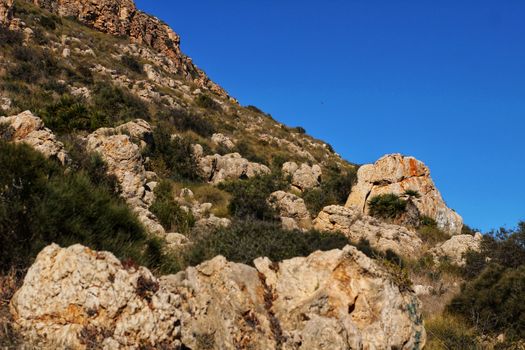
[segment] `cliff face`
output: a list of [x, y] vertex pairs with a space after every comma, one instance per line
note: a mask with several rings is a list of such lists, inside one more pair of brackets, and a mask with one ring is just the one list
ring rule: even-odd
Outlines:
[[[130, 40], [134, 43], [147, 45], [167, 57], [173, 62], [178, 74], [202, 87], [206, 88], [223, 97], [228, 97], [226, 91], [208, 78], [206, 74], [195, 65], [190, 58], [183, 54], [180, 48], [180, 37], [167, 25], [158, 19], [139, 11], [132, 0], [32, 0], [35, 4], [61, 17], [73, 17], [85, 24], [102, 32], [118, 36], [129, 36]], [[0, 5], [0, 24], [3, 18], [6, 23], [8, 10], [12, 5], [12, 0], [1, 0]]]

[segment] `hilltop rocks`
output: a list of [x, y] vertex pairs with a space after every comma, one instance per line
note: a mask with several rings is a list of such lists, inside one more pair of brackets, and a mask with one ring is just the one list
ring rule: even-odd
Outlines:
[[307, 229], [311, 227], [311, 218], [303, 199], [293, 194], [282, 191], [276, 191], [271, 194], [267, 202], [279, 213], [284, 228], [289, 230], [298, 229]]
[[[262, 164], [251, 162], [244, 158], [238, 153], [230, 153], [222, 156], [218, 154], [201, 157], [199, 160], [199, 166], [203, 176], [209, 183], [217, 184], [223, 181], [254, 177], [258, 174], [268, 174], [272, 171], [268, 167]], [[200, 151], [196, 151], [198, 157]]]
[[282, 169], [283, 174], [287, 175], [291, 177], [291, 183], [293, 187], [301, 191], [302, 191], [316, 187], [320, 185], [321, 178], [322, 172], [321, 167], [318, 165], [309, 166], [308, 164], [304, 163], [299, 166], [294, 162], [287, 162], [283, 164]]
[[479, 251], [481, 245], [482, 237], [481, 233], [476, 233], [474, 236], [470, 235], [457, 235], [452, 237], [448, 240], [430, 250], [430, 252], [434, 257], [435, 262], [438, 263], [444, 258], [449, 260], [453, 264], [460, 266], [464, 266], [466, 262], [465, 255], [468, 251]]
[[463, 224], [462, 218], [455, 212], [447, 207], [430, 176], [430, 169], [419, 161], [412, 157], [406, 157], [399, 154], [385, 155], [375, 163], [361, 166], [358, 171], [358, 183], [353, 187], [346, 204], [347, 207], [354, 206], [364, 213], [368, 213], [368, 200], [377, 195], [391, 193], [401, 195], [407, 190], [417, 191], [422, 197], [413, 199], [414, 203], [422, 215], [428, 216], [436, 221], [440, 229], [453, 235], [460, 234]]
[[416, 233], [398, 225], [388, 224], [369, 216], [363, 214], [355, 208], [349, 208], [333, 205], [324, 208], [314, 220], [314, 228], [320, 231], [329, 232], [338, 232], [342, 233], [355, 243], [361, 240], [367, 240], [373, 248], [377, 249], [384, 252], [390, 250], [399, 255], [407, 257], [416, 257], [420, 255], [423, 243]]
[[421, 318], [420, 303], [413, 292], [400, 290], [380, 266], [353, 247], [348, 246], [341, 250], [314, 253], [307, 258], [296, 258], [273, 264], [268, 258], [259, 258], [254, 262], [255, 267], [229, 262], [221, 256], [176, 274], [156, 279], [147, 269], [120, 263], [111, 253], [95, 252], [77, 244], [66, 249], [51, 245], [42, 251], [28, 272], [23, 285], [11, 300], [11, 313], [24, 334], [38, 337], [45, 342], [78, 349], [97, 347], [113, 349], [139, 347], [233, 349], [411, 349], [424, 347], [426, 337]]
[[16, 143], [23, 143], [27, 144], [44, 155], [49, 158], [56, 158], [63, 164], [67, 163], [69, 159], [64, 149], [64, 145], [58, 141], [50, 129], [46, 128], [42, 120], [34, 115], [28, 110], [17, 115], [6, 117], [0, 117], [0, 124], [8, 125], [6, 129], [2, 131], [0, 137]]
[[35, 4], [60, 16], [77, 18], [81, 22], [102, 32], [117, 36], [128, 36], [133, 43], [146, 45], [169, 58], [178, 74], [202, 87], [210, 90], [224, 97], [229, 97], [223, 89], [208, 78], [205, 73], [193, 64], [192, 60], [181, 52], [180, 43], [180, 37], [166, 24], [155, 17], [146, 14], [138, 10], [132, 0], [100, 0], [94, 1], [72, 0], [32, 0]]

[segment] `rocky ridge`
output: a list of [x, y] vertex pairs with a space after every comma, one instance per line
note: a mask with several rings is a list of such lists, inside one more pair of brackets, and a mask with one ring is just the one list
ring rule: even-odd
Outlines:
[[[191, 59], [182, 53], [180, 46], [180, 37], [166, 24], [155, 17], [146, 14], [138, 10], [132, 0], [106, 0], [92, 1], [70, 0], [31, 0], [34, 4], [60, 16], [76, 18], [81, 22], [102, 32], [117, 36], [128, 36], [132, 42], [149, 46], [169, 59], [174, 72], [188, 80], [223, 97], [229, 96], [221, 87], [210, 80], [205, 73], [194, 64]], [[13, 0], [0, 0], [0, 23], [8, 26], [12, 20]]]
[[259, 258], [254, 263], [255, 267], [230, 262], [219, 256], [196, 267], [191, 267], [177, 274], [156, 278], [145, 268], [122, 263], [110, 253], [93, 251], [80, 245], [63, 248], [51, 244], [40, 253], [11, 302], [11, 309], [17, 323], [25, 334], [35, 336], [44, 343], [83, 349], [97, 347], [108, 349], [133, 348], [148, 346], [202, 349], [235, 349], [240, 348], [263, 349], [347, 349], [365, 348], [384, 349], [419, 349], [424, 346], [426, 337], [422, 322], [419, 302], [414, 293], [396, 286], [383, 268], [352, 247], [324, 252], [317, 252], [305, 258], [295, 258], [275, 264], [266, 258]]
[[373, 164], [367, 164], [360, 167], [358, 171], [358, 182], [352, 189], [346, 204], [347, 207], [353, 206], [364, 213], [368, 213], [368, 200], [377, 195], [392, 193], [401, 195], [408, 190], [418, 191], [420, 197], [412, 200], [422, 215], [428, 216], [436, 221], [439, 228], [452, 235], [460, 234], [463, 224], [462, 218], [454, 211], [447, 206], [430, 176], [430, 170], [426, 165], [412, 157], [407, 157], [400, 154], [392, 154], [384, 156]]

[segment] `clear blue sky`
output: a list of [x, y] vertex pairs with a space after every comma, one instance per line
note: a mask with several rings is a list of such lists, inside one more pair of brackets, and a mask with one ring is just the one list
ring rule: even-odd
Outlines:
[[244, 105], [253, 104], [270, 113], [278, 120], [292, 126], [302, 125], [311, 134], [332, 144], [343, 157], [355, 163], [371, 163], [384, 154], [398, 152], [416, 157], [430, 166], [433, 177], [449, 206], [457, 210], [469, 225], [485, 230], [502, 226], [512, 227], [525, 216], [525, 0], [448, 0], [436, 1], [344, 0], [322, 1], [277, 0], [259, 1], [235, 0], [155, 1], [137, 0], [139, 8], [164, 20], [182, 37], [182, 49], [215, 81], [224, 87]]

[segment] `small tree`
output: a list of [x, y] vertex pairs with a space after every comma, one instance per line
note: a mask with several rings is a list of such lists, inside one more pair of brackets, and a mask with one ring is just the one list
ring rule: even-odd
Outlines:
[[377, 218], [386, 219], [394, 219], [405, 212], [407, 204], [407, 201], [402, 199], [397, 195], [392, 193], [374, 196], [370, 199], [368, 203], [369, 207], [369, 211], [370, 215]]

